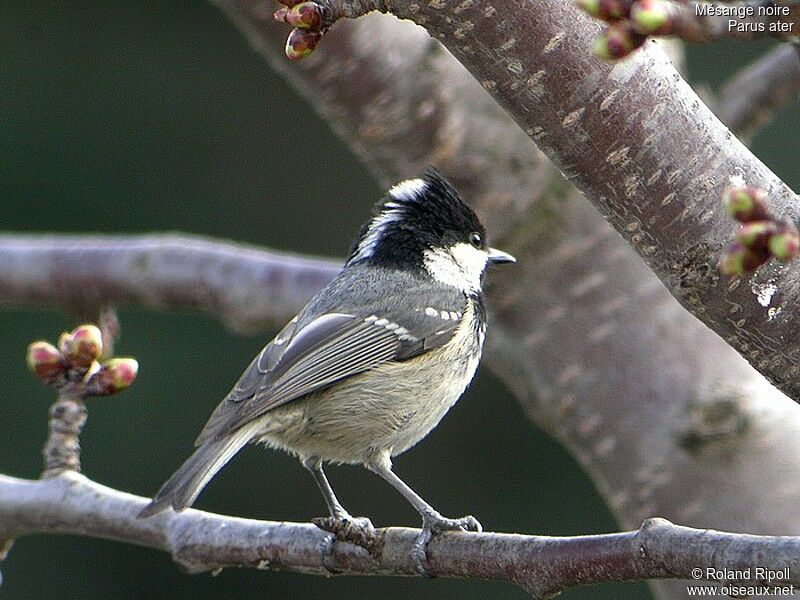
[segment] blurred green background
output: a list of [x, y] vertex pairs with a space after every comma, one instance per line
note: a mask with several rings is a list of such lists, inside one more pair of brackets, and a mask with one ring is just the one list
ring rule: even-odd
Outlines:
[[[380, 190], [319, 118], [279, 79], [217, 10], [203, 2], [127, 2], [117, 1], [79, 3], [0, 1], [0, 229], [21, 232], [145, 232], [177, 230], [303, 252], [341, 257]], [[514, 399], [484, 370], [464, 398], [429, 438], [396, 461], [397, 472], [446, 515], [476, 514], [486, 529], [561, 535], [611, 531], [618, 528], [588, 479], [558, 445], [529, 424]], [[271, 334], [234, 337], [215, 321], [192, 314], [158, 314], [126, 308], [120, 310], [123, 332], [117, 354], [138, 357], [142, 371], [133, 388], [121, 396], [93, 402], [82, 442], [84, 473], [103, 484], [150, 496], [192, 450], [192, 441], [213, 408]], [[184, 574], [161, 552], [99, 540], [40, 536], [18, 540], [5, 563], [0, 598], [266, 598], [349, 597], [522, 598], [525, 594], [510, 585], [442, 580], [313, 577], [287, 573], [227, 570], [217, 576]], [[29, 340], [56, 338], [59, 332], [76, 324], [72, 316], [51, 310], [0, 311], [0, 473], [33, 478], [40, 472], [47, 410], [53, 396], [26, 371], [23, 357]], [[199, 508], [255, 518], [304, 521], [324, 513], [324, 502], [298, 462], [280, 453], [249, 447], [212, 482], [196, 504]], [[342, 467], [328, 471], [341, 499], [354, 514], [369, 515], [377, 525], [418, 525], [417, 515], [391, 488], [360, 468]], [[800, 179], [796, 160], [798, 124], [791, 108], [754, 140], [757, 153], [796, 190]], [[689, 53], [692, 78], [716, 86], [739, 64], [770, 46], [762, 43], [713, 46]], [[565, 598], [650, 598], [644, 583], [575, 590]]]

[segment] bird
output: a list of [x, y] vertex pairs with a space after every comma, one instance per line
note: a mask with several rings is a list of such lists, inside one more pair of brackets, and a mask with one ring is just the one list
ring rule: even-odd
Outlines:
[[425, 438], [466, 390], [478, 367], [488, 323], [482, 283], [488, 266], [515, 262], [514, 256], [488, 246], [483, 224], [454, 188], [435, 168], [428, 168], [421, 176], [395, 184], [374, 207], [372, 217], [361, 227], [342, 270], [257, 355], [213, 413], [195, 441], [196, 449], [139, 514], [142, 519], [171, 508], [177, 512], [191, 505], [213, 476], [247, 443], [258, 443], [296, 455], [316, 480], [333, 521], [371, 529], [370, 520], [351, 516], [338, 500], [323, 470], [323, 463], [363, 465], [393, 486], [422, 516], [422, 528], [413, 550], [413, 561], [420, 573], [427, 574], [427, 545], [434, 535], [446, 530], [482, 531], [475, 517], [445, 518], [392, 471], [392, 459]]

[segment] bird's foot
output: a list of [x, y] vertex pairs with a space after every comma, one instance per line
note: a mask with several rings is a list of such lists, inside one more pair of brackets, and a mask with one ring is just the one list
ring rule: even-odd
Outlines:
[[334, 516], [313, 518], [312, 521], [316, 526], [332, 535], [325, 538], [321, 549], [323, 566], [331, 573], [339, 573], [332, 565], [334, 545], [336, 541], [348, 542], [362, 547], [370, 552], [376, 540], [376, 530], [371, 521], [365, 517], [353, 517], [348, 514]]
[[445, 518], [437, 512], [423, 513], [423, 526], [420, 534], [415, 541], [412, 551], [412, 556], [415, 567], [420, 574], [426, 577], [433, 577], [428, 564], [427, 547], [432, 538], [443, 531], [467, 531], [482, 532], [482, 527], [478, 520], [471, 515], [456, 519]]
[[352, 543], [363, 547], [367, 547], [374, 542], [376, 534], [376, 530], [371, 521], [365, 517], [353, 517], [348, 514], [335, 516], [313, 518], [312, 522], [318, 527], [334, 535], [337, 541], [342, 541]]

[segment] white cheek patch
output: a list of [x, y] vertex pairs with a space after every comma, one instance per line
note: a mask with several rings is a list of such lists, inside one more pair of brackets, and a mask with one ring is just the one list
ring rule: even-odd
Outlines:
[[439, 282], [455, 287], [465, 292], [472, 292], [479, 291], [481, 287], [481, 277], [486, 266], [488, 258], [488, 252], [478, 249], [467, 243], [459, 243], [448, 249], [425, 250], [424, 255], [425, 265], [430, 274]]
[[423, 179], [410, 179], [401, 182], [392, 187], [389, 191], [389, 195], [398, 200], [414, 200], [422, 196], [426, 189], [428, 184]]

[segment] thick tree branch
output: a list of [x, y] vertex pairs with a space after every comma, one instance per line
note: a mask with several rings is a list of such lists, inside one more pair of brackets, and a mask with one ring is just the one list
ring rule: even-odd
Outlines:
[[[76, 472], [67, 472], [34, 482], [0, 475], [0, 548], [8, 546], [8, 540], [24, 535], [50, 533], [86, 535], [141, 545], [170, 553], [174, 560], [193, 573], [231, 567], [284, 570], [330, 576], [331, 570], [352, 575], [415, 575], [410, 552], [419, 530], [403, 528], [378, 529], [378, 540], [369, 550], [347, 543], [335, 542], [331, 561], [322, 562], [322, 549], [329, 535], [311, 524], [265, 522], [217, 515], [191, 509], [178, 513], [169, 512], [149, 519], [137, 519], [136, 514], [149, 500], [99, 485]], [[693, 569], [701, 569], [706, 581], [708, 569], [750, 570], [754, 574], [754, 564], [789, 570], [789, 579], [768, 582], [773, 585], [800, 585], [800, 537], [753, 536], [679, 527], [661, 519], [650, 519], [637, 532], [575, 537], [549, 537], [491, 533], [447, 533], [435, 538], [429, 547], [430, 564], [435, 575], [512, 581], [537, 598], [544, 598], [576, 586], [612, 581], [658, 578], [693, 578]], [[763, 587], [767, 582], [753, 577], [740, 583]]]
[[719, 95], [719, 102], [715, 111], [718, 117], [732, 130], [742, 135], [749, 136], [769, 122], [776, 111], [789, 103], [797, 101], [800, 90], [800, 57], [791, 45], [783, 44], [746, 67], [722, 88]]
[[341, 265], [335, 261], [262, 251], [233, 243], [222, 243], [184, 235], [103, 236], [1, 235], [0, 240], [0, 306], [51, 305], [89, 311], [111, 304], [118, 305], [132, 303], [164, 310], [196, 309], [220, 319], [234, 330], [245, 331], [284, 323], [319, 289], [337, 273]]

